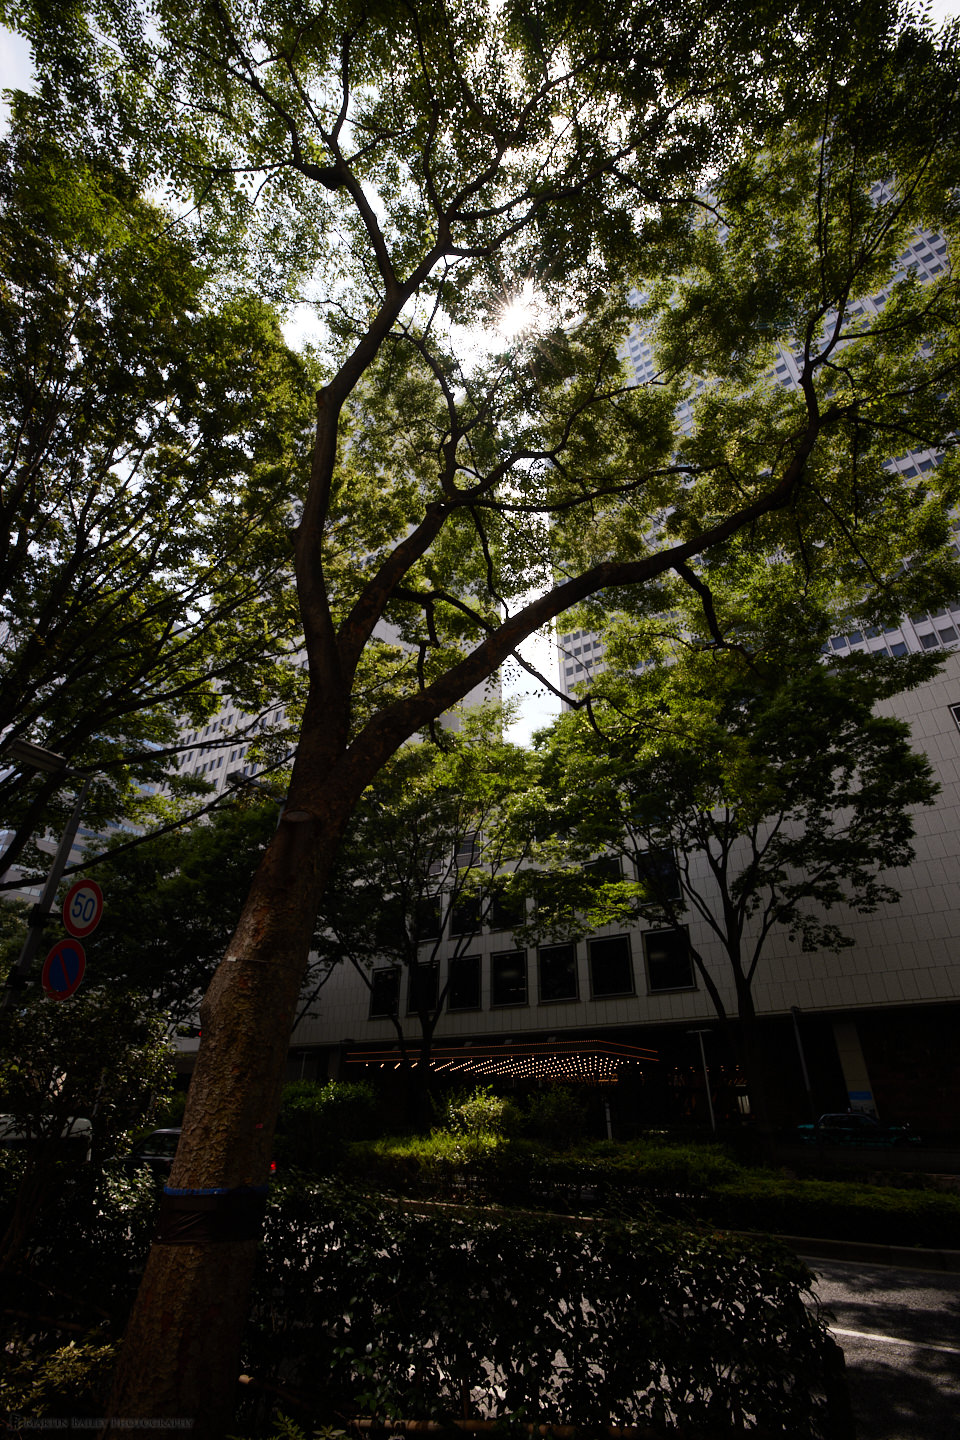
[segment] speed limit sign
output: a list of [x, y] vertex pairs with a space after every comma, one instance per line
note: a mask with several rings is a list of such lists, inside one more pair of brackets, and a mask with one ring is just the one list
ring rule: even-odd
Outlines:
[[95, 881], [84, 879], [76, 882], [67, 893], [64, 901], [62, 914], [64, 926], [70, 936], [81, 939], [92, 933], [100, 922], [103, 910], [103, 897], [101, 889]]

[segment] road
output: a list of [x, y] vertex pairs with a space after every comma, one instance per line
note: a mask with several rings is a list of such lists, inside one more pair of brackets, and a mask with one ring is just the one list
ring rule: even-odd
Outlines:
[[960, 1275], [804, 1257], [817, 1278], [816, 1293], [831, 1316], [831, 1329], [844, 1350], [859, 1440], [960, 1440]]

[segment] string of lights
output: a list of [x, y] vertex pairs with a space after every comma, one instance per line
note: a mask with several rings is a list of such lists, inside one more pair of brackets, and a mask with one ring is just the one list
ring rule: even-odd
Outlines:
[[[497, 1046], [475, 1045], [469, 1041], [457, 1046], [437, 1046], [431, 1052], [429, 1064], [433, 1073], [494, 1079], [563, 1081], [597, 1085], [615, 1084], [625, 1069], [659, 1062], [657, 1051], [611, 1042], [577, 1042], [515, 1043], [508, 1040]], [[389, 1050], [356, 1050], [346, 1054], [346, 1064], [374, 1068], [399, 1068], [404, 1062], [397, 1046]], [[420, 1061], [420, 1047], [412, 1046], [406, 1052], [410, 1064]]]

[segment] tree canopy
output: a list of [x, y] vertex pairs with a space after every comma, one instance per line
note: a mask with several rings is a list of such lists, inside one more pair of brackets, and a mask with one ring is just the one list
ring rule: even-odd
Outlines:
[[236, 796], [231, 803], [220, 805], [203, 820], [133, 846], [122, 836], [93, 872], [104, 891], [104, 914], [88, 956], [90, 979], [113, 986], [118, 992], [141, 992], [150, 1011], [165, 1016], [168, 1023], [193, 1021], [203, 993], [229, 939], [252, 872], [276, 828], [278, 801]]
[[[63, 755], [71, 765], [98, 772], [83, 819], [90, 829], [130, 813], [143, 786], [167, 778], [183, 720], [208, 720], [226, 690], [252, 709], [292, 689], [282, 663], [298, 635], [288, 539], [292, 502], [303, 483], [313, 370], [285, 346], [273, 309], [253, 293], [213, 294], [216, 271], [127, 172], [99, 148], [66, 151], [46, 134], [43, 109], [24, 98], [0, 147], [0, 454], [0, 727], [4, 744], [23, 737]], [[60, 820], [62, 777], [12, 768], [0, 777], [0, 803], [8, 832], [0, 869], [22, 856], [32, 834]], [[189, 785], [172, 774], [174, 792]]]
[[[590, 927], [638, 918], [684, 932], [693, 920], [706, 943], [688, 935], [689, 957], [723, 1024], [736, 1020], [754, 1106], [761, 1113], [766, 1084], [750, 1034], [757, 1012], [755, 990], [772, 935], [778, 928], [804, 951], [840, 951], [854, 942], [843, 926], [850, 913], [869, 913], [900, 898], [892, 872], [913, 860], [913, 810], [934, 800], [937, 790], [928, 758], [912, 750], [909, 725], [877, 710], [878, 704], [932, 676], [943, 661], [938, 655], [855, 652], [825, 657], [821, 643], [838, 616], [822, 603], [837, 596], [834, 577], [804, 575], [741, 556], [711, 567], [707, 609], [683, 601], [688, 588], [675, 586], [672, 610], [659, 617], [618, 617], [608, 631], [607, 668], [592, 684], [590, 701], [541, 735], [541, 801], [554, 835], [540, 847], [546, 871], [529, 879], [541, 892], [537, 924], [544, 928]], [[588, 860], [600, 851], [618, 857], [615, 875], [596, 878], [568, 862]]]
[[[450, 999], [459, 961], [470, 952], [484, 924], [502, 926], [507, 936], [522, 924], [522, 904], [511, 903], [511, 884], [532, 849], [533, 830], [525, 795], [533, 780], [532, 753], [503, 740], [501, 708], [492, 706], [461, 715], [457, 732], [442, 731], [437, 742], [407, 745], [385, 766], [354, 810], [324, 894], [314, 946], [319, 964], [351, 963], [393, 1024], [405, 1062], [415, 1065], [425, 1089], [429, 1079], [430, 1048], [437, 1023]], [[399, 987], [389, 995], [378, 995], [374, 966], [407, 973], [407, 1012], [416, 1018], [415, 1060], [408, 1051], [409, 1031], [399, 1007]], [[447, 960], [447, 973], [442, 985], [438, 974], [441, 949]], [[478, 971], [476, 1005], [481, 1002]]]

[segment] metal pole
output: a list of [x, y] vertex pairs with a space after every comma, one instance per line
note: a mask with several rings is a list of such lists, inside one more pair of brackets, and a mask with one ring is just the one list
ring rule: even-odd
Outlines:
[[812, 1088], [805, 1058], [805, 1054], [799, 1029], [798, 1019], [801, 1009], [797, 1006], [791, 1006], [791, 1013], [795, 1037], [808, 1104], [811, 1119], [815, 1122], [816, 1118]]
[[29, 970], [41, 942], [43, 929], [52, 909], [52, 905], [78, 829], [82, 811], [93, 777], [85, 777], [73, 810], [59, 843], [41, 898], [28, 917], [28, 933], [17, 961], [9, 974], [0, 1002], [0, 1015], [9, 1008], [15, 991], [26, 985]]
[[712, 1132], [716, 1132], [716, 1122], [710, 1087], [710, 1081], [703, 1036], [706, 1032], [702, 1030], [697, 1030], [687, 1032], [696, 1034], [699, 1040], [706, 1095]]

